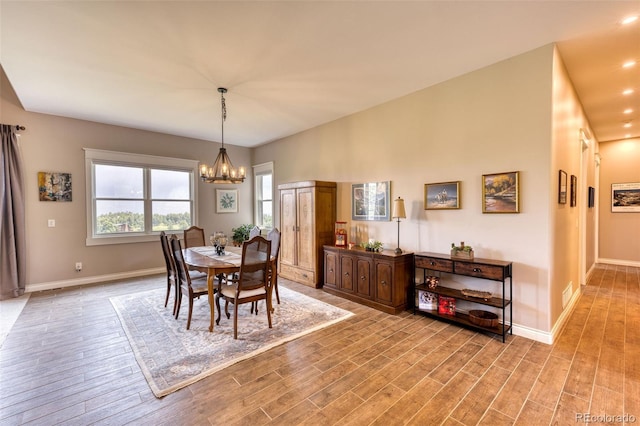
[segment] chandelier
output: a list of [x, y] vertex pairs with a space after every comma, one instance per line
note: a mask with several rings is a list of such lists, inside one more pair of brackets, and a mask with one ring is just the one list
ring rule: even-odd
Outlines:
[[234, 167], [228, 155], [224, 146], [224, 122], [226, 118], [226, 107], [224, 95], [227, 91], [226, 87], [217, 89], [221, 96], [221, 118], [222, 126], [221, 141], [222, 145], [220, 149], [217, 157], [214, 163], [211, 167], [206, 164], [202, 163], [200, 167], [200, 176], [201, 180], [208, 183], [221, 184], [242, 183], [246, 176], [246, 168], [241, 166], [237, 171]]

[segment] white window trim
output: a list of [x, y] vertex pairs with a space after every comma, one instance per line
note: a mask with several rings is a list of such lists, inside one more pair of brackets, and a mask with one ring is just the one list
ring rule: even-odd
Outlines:
[[198, 161], [185, 159], [119, 152], [87, 148], [83, 148], [85, 153], [86, 211], [87, 224], [86, 233], [86, 245], [89, 246], [157, 241], [159, 233], [149, 233], [130, 235], [93, 235], [93, 223], [95, 203], [93, 201], [93, 161], [97, 160], [104, 163], [111, 163], [115, 165], [124, 165], [150, 167], [148, 166], [165, 167], [177, 170], [181, 169], [192, 173], [191, 186], [190, 190], [193, 195], [193, 210], [192, 222], [197, 224], [198, 200], [197, 191]]
[[[253, 171], [254, 181], [253, 185], [254, 191], [254, 223], [257, 224], [258, 222], [258, 214], [259, 210], [258, 197], [256, 193], [256, 179], [259, 175], [270, 174], [272, 175], [272, 217], [273, 219], [275, 214], [273, 205], [274, 201], [275, 190], [274, 185], [275, 181], [274, 176], [274, 162], [267, 162], [253, 166]], [[272, 228], [264, 228], [267, 232]]]

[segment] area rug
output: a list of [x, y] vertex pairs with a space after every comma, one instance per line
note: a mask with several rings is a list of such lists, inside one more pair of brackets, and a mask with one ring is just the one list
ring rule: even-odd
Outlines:
[[[165, 291], [161, 289], [110, 298], [122, 324], [138, 363], [152, 391], [158, 398], [189, 385], [229, 366], [277, 346], [350, 317], [352, 313], [301, 294], [285, 287], [279, 286], [281, 304], [274, 304], [275, 311], [272, 315], [273, 328], [269, 329], [264, 305], [261, 301], [259, 315], [251, 314], [249, 304], [240, 306], [238, 321], [238, 340], [233, 340], [233, 305], [228, 306], [232, 317], [228, 320], [224, 314], [212, 333], [208, 331], [210, 314], [207, 297], [196, 300], [190, 330], [186, 330], [186, 320], [188, 313], [188, 305], [184, 299], [179, 319], [172, 317], [171, 307], [164, 308]], [[220, 305], [224, 310], [224, 301]]]

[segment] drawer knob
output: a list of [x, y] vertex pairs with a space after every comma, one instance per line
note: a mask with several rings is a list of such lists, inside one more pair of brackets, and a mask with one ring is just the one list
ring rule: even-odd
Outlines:
[[345, 272], [344, 276], [345, 274], [345, 276], [349, 276], [349, 272]]
[[365, 276], [361, 276], [361, 280], [364, 281], [366, 279]]
[[302, 275], [304, 278], [308, 278], [308, 275], [306, 274], [302, 274]]
[[387, 284], [385, 280], [382, 280], [381, 283], [383, 286], [386, 286]]
[[473, 272], [479, 273], [480, 271], [481, 273], [481, 269], [479, 268], [473, 268]]
[[434, 266], [435, 265], [437, 264], [433, 261], [430, 261], [430, 265]]
[[332, 269], [330, 269], [329, 272], [332, 273], [335, 271]]

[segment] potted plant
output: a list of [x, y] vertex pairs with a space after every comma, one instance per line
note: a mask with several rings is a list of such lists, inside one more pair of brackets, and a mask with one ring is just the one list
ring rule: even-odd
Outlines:
[[253, 224], [244, 224], [232, 229], [232, 239], [234, 246], [242, 246], [243, 242], [249, 239], [249, 235], [251, 230], [254, 226]]
[[370, 240], [369, 242], [364, 242], [362, 243], [362, 247], [367, 251], [378, 252], [382, 251], [383, 243], [379, 241]]
[[469, 259], [473, 259], [474, 255], [473, 248], [467, 245], [463, 242], [461, 242], [460, 246], [456, 246], [453, 242], [451, 245], [451, 256], [460, 258]]

